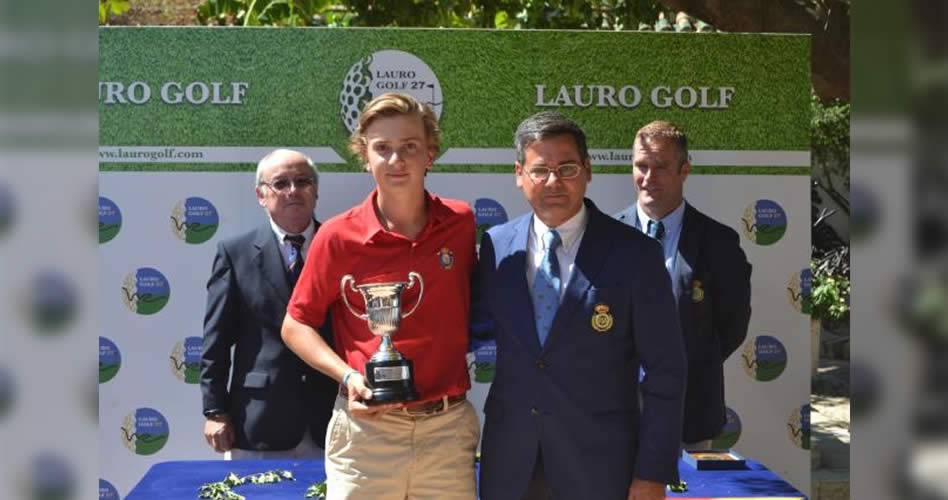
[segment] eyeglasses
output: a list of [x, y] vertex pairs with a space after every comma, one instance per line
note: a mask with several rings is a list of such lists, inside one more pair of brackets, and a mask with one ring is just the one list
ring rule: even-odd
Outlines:
[[542, 166], [532, 166], [525, 169], [527, 174], [533, 182], [539, 183], [547, 181], [553, 171], [559, 179], [571, 179], [577, 177], [582, 170], [582, 166], [575, 164], [567, 163], [569, 164], [562, 164], [553, 168]]
[[278, 193], [283, 193], [289, 191], [291, 185], [295, 185], [296, 189], [301, 190], [309, 188], [315, 185], [315, 179], [312, 177], [300, 177], [293, 179], [285, 178], [281, 178], [271, 182], [260, 181], [260, 184], [268, 187]]

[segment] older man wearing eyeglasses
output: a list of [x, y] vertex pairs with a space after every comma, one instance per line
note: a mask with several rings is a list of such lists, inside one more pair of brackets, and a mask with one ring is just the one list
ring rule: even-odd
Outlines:
[[[297, 151], [278, 149], [265, 156], [258, 164], [255, 181], [256, 198], [270, 220], [254, 230], [219, 243], [209, 280], [201, 368], [205, 440], [214, 450], [229, 459], [322, 458], [325, 432], [335, 398], [336, 386], [332, 380], [304, 364], [281, 340], [280, 330], [291, 293], [304, 264], [304, 257], [320, 224], [314, 217], [318, 184], [318, 171], [310, 159]], [[332, 335], [328, 322], [320, 332], [331, 343]]]
[[[534, 211], [490, 230], [482, 237], [471, 334], [497, 340], [497, 373], [486, 402], [480, 481], [481, 498], [504, 500], [575, 498], [654, 500], [664, 498], [665, 484], [676, 480], [686, 366], [683, 343], [660, 247], [654, 240], [602, 213], [584, 194], [592, 176], [585, 135], [578, 125], [559, 113], [543, 112], [524, 120], [516, 130], [516, 185], [521, 189]], [[640, 383], [637, 376], [640, 363], [649, 375]], [[643, 404], [639, 406], [636, 387], [642, 388]]]

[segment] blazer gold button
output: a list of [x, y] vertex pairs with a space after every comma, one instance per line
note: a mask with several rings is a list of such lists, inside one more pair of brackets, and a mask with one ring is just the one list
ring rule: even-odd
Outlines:
[[531, 415], [535, 416], [539, 415], [540, 412], [539, 411], [536, 407], [534, 407], [530, 409]]
[[547, 366], [548, 365], [544, 362], [545, 361], [541, 359], [536, 361], [536, 367], [541, 370], [546, 368]]

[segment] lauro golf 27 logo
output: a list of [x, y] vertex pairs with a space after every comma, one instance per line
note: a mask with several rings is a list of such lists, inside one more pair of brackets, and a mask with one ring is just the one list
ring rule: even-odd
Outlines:
[[78, 479], [74, 466], [59, 454], [43, 451], [32, 458], [28, 463], [27, 469], [19, 477], [20, 481], [18, 485], [21, 493], [20, 498], [60, 500], [75, 498], [78, 484]]
[[112, 341], [107, 338], [99, 336], [99, 383], [107, 382], [116, 376], [121, 366], [121, 354], [117, 346]]
[[78, 293], [74, 284], [63, 273], [53, 270], [44, 270], [37, 273], [32, 279], [23, 300], [24, 310], [28, 311], [31, 322], [38, 333], [45, 335], [57, 334], [63, 332], [76, 316], [78, 305]]
[[122, 216], [121, 212], [116, 204], [108, 198], [99, 196], [99, 242], [104, 243], [114, 239], [121, 229], [122, 223]]
[[145, 315], [157, 313], [167, 304], [170, 296], [170, 286], [164, 275], [156, 269], [144, 267], [138, 269], [133, 273], [128, 273], [125, 278], [121, 287], [122, 299], [125, 305], [130, 311]]
[[132, 413], [126, 415], [120, 428], [121, 438], [125, 447], [139, 455], [151, 455], [159, 451], [167, 441], [170, 433], [168, 422], [162, 414], [151, 408], [138, 408]]
[[738, 441], [741, 434], [741, 421], [737, 413], [729, 407], [726, 407], [726, 422], [724, 427], [719, 435], [712, 440], [712, 449], [731, 449]]
[[805, 450], [810, 450], [810, 437], [811, 433], [810, 426], [810, 417], [811, 409], [809, 404], [805, 404], [795, 409], [791, 412], [787, 422], [787, 436], [794, 444]]
[[0, 238], [9, 231], [13, 224], [15, 212], [13, 196], [7, 185], [0, 183]]
[[766, 335], [762, 335], [746, 341], [742, 355], [742, 365], [746, 374], [753, 379], [760, 381], [770, 381], [776, 379], [784, 370], [787, 364], [787, 353], [782, 343], [774, 337]]
[[496, 367], [496, 343], [492, 340], [484, 340], [472, 339], [473, 355], [473, 361], [469, 361], [469, 372], [473, 369], [471, 376], [476, 383], [490, 383], [493, 381]]
[[366, 103], [381, 94], [393, 92], [408, 94], [432, 108], [439, 120], [441, 115], [443, 100], [440, 83], [431, 68], [421, 59], [410, 53], [397, 50], [382, 50], [365, 57], [352, 66], [345, 77], [340, 95], [341, 117], [349, 132], [354, 131], [361, 111]]
[[769, 200], [759, 200], [746, 207], [742, 219], [742, 231], [748, 239], [760, 245], [771, 245], [780, 240], [786, 231], [788, 222], [786, 212], [776, 202]]
[[187, 337], [183, 341], [179, 341], [175, 344], [169, 357], [171, 370], [175, 377], [184, 382], [190, 384], [195, 384], [199, 383], [201, 353], [202, 349], [202, 337]]
[[116, 489], [111, 483], [105, 480], [100, 478], [99, 481], [99, 485], [98, 489], [99, 493], [99, 500], [121, 500]]
[[795, 310], [804, 314], [810, 314], [812, 307], [811, 288], [812, 290], [812, 270], [808, 267], [791, 276], [787, 286], [787, 293], [788, 299], [791, 305]]
[[177, 202], [174, 206], [170, 217], [172, 232], [181, 240], [191, 244], [200, 244], [211, 238], [215, 233], [219, 224], [219, 217], [216, 208], [206, 199], [198, 197], [190, 197], [182, 201]]
[[9, 373], [5, 370], [3, 366], [0, 366], [0, 419], [2, 419], [11, 409], [13, 405], [14, 393], [13, 380]]
[[475, 199], [474, 210], [477, 234], [476, 241], [479, 246], [481, 239], [484, 232], [496, 225], [505, 224], [508, 220], [508, 216], [503, 206], [498, 202], [492, 199], [486, 198]]

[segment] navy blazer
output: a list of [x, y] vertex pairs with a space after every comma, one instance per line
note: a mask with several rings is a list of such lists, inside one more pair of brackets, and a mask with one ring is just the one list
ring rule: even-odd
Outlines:
[[[745, 340], [751, 313], [751, 296], [750, 277], [752, 268], [740, 246], [738, 235], [734, 230], [712, 219], [686, 203], [677, 253], [677, 264], [680, 282], [680, 294], [677, 298], [680, 322], [688, 359], [688, 377], [685, 402], [683, 442], [692, 443], [718, 436], [726, 423], [723, 363]], [[617, 219], [633, 227], [638, 225], [638, 210], [634, 204], [616, 215]]]
[[[540, 347], [526, 275], [527, 244], [533, 213], [492, 228], [482, 237], [472, 322], [474, 335], [493, 335], [497, 345], [496, 373], [486, 401], [479, 494], [486, 500], [521, 498], [530, 480], [539, 448], [542, 452], [544, 467], [555, 498], [625, 499], [633, 477], [664, 482], [676, 480], [686, 368], [684, 350], [669, 281], [657, 242], [600, 212], [587, 198], [588, 221], [565, 292], [546, 343]], [[640, 386], [636, 376], [640, 361], [649, 370], [649, 376]], [[643, 408], [638, 407], [637, 388], [643, 393]]]
[[[326, 428], [338, 389], [334, 381], [305, 364], [281, 340], [281, 329], [291, 291], [291, 286], [277, 238], [268, 222], [255, 230], [219, 243], [207, 287], [207, 299], [201, 365], [201, 387], [204, 411], [217, 410], [229, 413], [235, 429], [235, 448], [262, 451], [292, 449], [300, 443], [307, 426], [316, 445], [323, 446]], [[328, 320], [320, 331], [331, 344]]]

